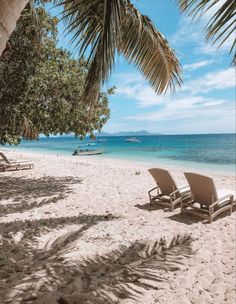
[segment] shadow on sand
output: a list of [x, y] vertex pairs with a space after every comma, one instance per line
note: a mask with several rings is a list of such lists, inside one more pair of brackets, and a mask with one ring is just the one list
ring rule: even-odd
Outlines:
[[[71, 177], [56, 177], [46, 176], [41, 178], [37, 178], [11, 177], [13, 176], [8, 177], [4, 176], [5, 177], [0, 178], [0, 201], [5, 200], [11, 199], [14, 203], [0, 205], [0, 215], [2, 216], [11, 213], [17, 212], [21, 212], [35, 208], [40, 207], [47, 204], [54, 203], [64, 198], [68, 195], [74, 191], [70, 188], [74, 184], [82, 183], [82, 179]], [[38, 199], [42, 198], [47, 197], [39, 201]]]
[[[164, 239], [154, 242], [135, 242], [128, 246], [121, 247], [117, 250], [104, 255], [98, 255], [87, 257], [81, 260], [75, 259], [67, 259], [66, 255], [72, 252], [75, 244], [85, 231], [102, 221], [110, 221], [116, 219], [112, 214], [106, 215], [83, 215], [76, 217], [55, 218], [31, 221], [4, 223], [0, 224], [1, 237], [0, 274], [0, 303], [39, 303], [62, 304], [105, 304], [118, 303], [119, 299], [136, 299], [147, 289], [161, 288], [162, 284], [167, 284], [172, 272], [176, 272], [186, 266], [186, 260], [192, 254], [191, 247], [191, 238], [187, 235], [175, 237], [168, 246]], [[39, 249], [36, 238], [53, 231], [65, 228], [67, 225], [67, 232], [54, 239], [49, 245]], [[68, 225], [73, 225], [73, 229], [68, 229]], [[79, 228], [74, 230], [77, 223]]]
[[177, 213], [179, 214], [175, 214], [168, 217], [168, 219], [178, 222], [183, 223], [188, 225], [192, 225], [192, 224], [200, 222], [202, 220], [199, 217], [193, 216], [189, 214], [183, 213], [184, 214], [180, 213]]
[[[0, 303], [21, 303], [24, 299], [28, 303], [34, 303], [35, 299], [29, 299], [34, 297], [31, 292], [35, 291], [37, 295], [43, 294], [45, 290], [57, 289], [63, 285], [64, 279], [64, 272], [68, 273], [64, 280], [71, 281], [70, 266], [68, 269], [62, 256], [72, 249], [74, 241], [78, 240], [81, 235], [88, 229], [102, 221], [108, 221], [116, 219], [111, 213], [106, 215], [84, 215], [73, 217], [66, 217], [45, 219], [29, 221], [17, 221], [6, 223], [0, 223]], [[59, 237], [54, 238], [52, 243], [46, 242], [42, 249], [38, 249], [36, 238], [51, 232], [59, 233]], [[60, 233], [65, 227], [64, 233]], [[72, 229], [67, 226], [71, 225]], [[40, 286], [42, 290], [38, 290]]]
[[170, 208], [169, 208], [165, 206], [163, 206], [159, 204], [153, 204], [147, 203], [143, 205], [138, 204], [134, 206], [138, 208], [139, 208], [139, 209], [148, 211], [150, 212], [158, 210], [162, 210], [166, 212], [170, 211]]
[[[127, 246], [122, 246], [114, 251], [108, 249], [108, 253], [103, 255], [93, 255], [81, 259], [67, 257], [71, 254], [78, 254], [78, 244], [85, 244], [80, 239], [86, 231], [103, 221], [110, 221], [119, 219], [111, 214], [103, 215], [84, 215], [79, 216], [20, 221], [5, 223], [0, 223], [0, 303], [15, 304], [19, 303], [76, 304], [112, 304], [125, 299], [136, 301], [145, 290], [161, 288], [169, 282], [172, 273], [186, 267], [186, 260], [192, 254], [191, 247], [191, 238], [187, 236], [176, 236], [168, 246], [164, 239], [153, 242], [135, 242]], [[2, 200], [13, 199], [15, 203], [1, 206], [1, 212], [5, 214], [39, 207], [45, 204], [55, 202], [72, 192], [71, 185], [82, 181], [71, 177], [61, 178], [46, 177], [38, 179], [32, 179], [5, 177], [0, 179], [1, 195]], [[42, 198], [41, 202], [26, 203], [32, 196], [35, 201], [37, 197]], [[50, 198], [43, 199], [46, 195]]]
[[[175, 214], [168, 217], [168, 219], [173, 220], [177, 222], [183, 223], [189, 225], [191, 225], [196, 223], [201, 222], [204, 224], [208, 224], [209, 223], [208, 220], [205, 220], [197, 216], [191, 215], [192, 214], [181, 213], [177, 213], [179, 214]], [[214, 220], [215, 221], [216, 221], [230, 215], [229, 214], [228, 211], [226, 211], [217, 216]], [[232, 212], [235, 212], [236, 210], [235, 205], [232, 210]]]

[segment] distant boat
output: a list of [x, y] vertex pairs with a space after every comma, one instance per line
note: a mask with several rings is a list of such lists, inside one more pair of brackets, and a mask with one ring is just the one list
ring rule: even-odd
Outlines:
[[103, 138], [102, 139], [98, 139], [98, 142], [104, 142], [102, 143], [107, 142], [107, 139]]
[[135, 137], [133, 137], [125, 139], [125, 142], [141, 142], [141, 140]]
[[92, 146], [97, 144], [95, 143], [85, 143], [78, 145], [79, 149], [81, 147], [88, 146]]
[[73, 154], [71, 155], [76, 156], [92, 155], [96, 155], [101, 154], [104, 152], [104, 149], [96, 149], [92, 150], [86, 149], [78, 149], [80, 150], [75, 150]]

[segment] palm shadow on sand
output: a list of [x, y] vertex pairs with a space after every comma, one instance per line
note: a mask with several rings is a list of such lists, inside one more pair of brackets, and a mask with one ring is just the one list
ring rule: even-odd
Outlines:
[[18, 212], [22, 212], [36, 208], [40, 207], [47, 204], [54, 203], [65, 198], [73, 192], [72, 185], [75, 184], [82, 183], [82, 179], [76, 178], [70, 176], [66, 177], [55, 177], [47, 176], [40, 178], [33, 178], [15, 177], [11, 176], [7, 177], [5, 176], [2, 178], [0, 178], [0, 202], [9, 199], [15, 203], [0, 205], [0, 215], [2, 216], [11, 213]]
[[[25, 298], [31, 297], [31, 293], [35, 288], [39, 295], [37, 279], [39, 280], [42, 287], [51, 289], [53, 281], [59, 279], [62, 284], [64, 275], [59, 270], [68, 267], [64, 264], [62, 256], [72, 249], [73, 242], [77, 240], [88, 229], [102, 221], [110, 221], [118, 218], [110, 214], [104, 215], [83, 215], [72, 217], [53, 218], [37, 220], [16, 221], [7, 223], [0, 223], [0, 303], [5, 303], [7, 298], [9, 303], [20, 303]], [[35, 242], [36, 238], [54, 231], [58, 232], [62, 231], [67, 226], [67, 232], [62, 234], [50, 243], [50, 248], [46, 250], [47, 242], [41, 250], [35, 246]], [[73, 231], [70, 231], [70, 225], [74, 227]], [[15, 294], [11, 300], [12, 292]], [[26, 299], [27, 303], [31, 302]], [[75, 230], [76, 224], [78, 228]]]
[[[110, 221], [119, 219], [111, 214], [101, 215], [84, 215], [79, 216], [20, 221], [5, 223], [0, 223], [0, 303], [39, 303], [62, 304], [111, 304], [123, 299], [131, 299], [135, 301], [145, 290], [150, 289], [162, 288], [163, 284], [167, 284], [170, 274], [179, 270], [186, 265], [186, 260], [191, 254], [191, 238], [187, 236], [179, 236], [173, 239], [169, 246], [163, 239], [156, 242], [135, 242], [127, 246], [120, 247], [115, 251], [111, 251], [107, 254], [86, 257], [82, 260], [68, 260], [65, 256], [74, 251], [75, 245], [87, 230], [103, 221]], [[2, 206], [0, 211], [4, 214], [36, 208], [45, 204], [55, 202], [70, 194], [74, 190], [70, 187], [75, 183], [81, 183], [81, 180], [70, 177], [58, 178], [45, 177], [40, 179], [32, 179], [5, 177], [0, 183], [2, 191], [0, 198], [5, 200], [13, 198], [15, 203]], [[45, 243], [43, 247], [37, 246], [37, 238], [54, 232], [57, 236]], [[43, 199], [39, 202], [26, 203], [30, 197]], [[45, 196], [50, 197], [45, 200]]]
[[[36, 221], [14, 222], [6, 224], [0, 224], [0, 229], [2, 233], [2, 251], [0, 259], [1, 270], [0, 301], [10, 303], [21, 303], [80, 304], [109, 304], [116, 303], [120, 299], [138, 299], [144, 290], [162, 288], [162, 285], [167, 283], [171, 273], [176, 272], [186, 266], [186, 260], [192, 254], [191, 247], [191, 238], [185, 235], [175, 237], [169, 245], [162, 239], [155, 242], [135, 242], [104, 255], [98, 255], [87, 257], [82, 260], [68, 261], [65, 256], [73, 250], [74, 242], [80, 238], [84, 232], [101, 221], [108, 221], [115, 220], [115, 216], [109, 215], [82, 215], [78, 217], [40, 220]], [[40, 249], [34, 246], [35, 238], [43, 233], [62, 228], [66, 225], [79, 224], [78, 229], [62, 235], [55, 239], [48, 250]], [[16, 244], [11, 236], [17, 231], [23, 235]]]

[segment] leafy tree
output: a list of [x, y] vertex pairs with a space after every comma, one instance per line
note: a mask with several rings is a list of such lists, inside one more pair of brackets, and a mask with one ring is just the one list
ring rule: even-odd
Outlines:
[[113, 93], [113, 88], [109, 89], [106, 93], [99, 93], [99, 99], [95, 104], [90, 105], [83, 103], [81, 98], [88, 70], [87, 63], [84, 59], [78, 60], [72, 59], [70, 53], [56, 46], [57, 42], [57, 18], [51, 18], [42, 6], [37, 9], [38, 28], [35, 28], [34, 16], [31, 11], [28, 5], [23, 12], [15, 30], [12, 35], [8, 45], [0, 59], [0, 143], [19, 143], [21, 137], [32, 139], [37, 138], [39, 133], [43, 133], [47, 135], [51, 134], [76, 132], [74, 134], [83, 136], [96, 130], [100, 130], [109, 117], [108, 100], [108, 95]]
[[[87, 102], [96, 102], [99, 96], [100, 87], [109, 76], [114, 65], [115, 53], [123, 54], [127, 61], [134, 63], [147, 79], [156, 92], [160, 93], [164, 92], [168, 88], [174, 88], [182, 83], [180, 65], [174, 51], [170, 47], [167, 40], [155, 27], [149, 18], [138, 11], [130, 0], [51, 0], [55, 3], [62, 6], [64, 17], [66, 19], [69, 31], [74, 33], [74, 38], [76, 45], [80, 45], [80, 53], [90, 50], [90, 54], [88, 59], [89, 67], [83, 98]], [[0, 47], [0, 54], [11, 31], [19, 14], [22, 9], [20, 2], [25, 3], [25, 0], [20, 1], [12, 0], [7, 2], [7, 0], [0, 0], [4, 4], [0, 16], [0, 35], [4, 36], [4, 40]], [[9, 19], [11, 22], [4, 22]]]

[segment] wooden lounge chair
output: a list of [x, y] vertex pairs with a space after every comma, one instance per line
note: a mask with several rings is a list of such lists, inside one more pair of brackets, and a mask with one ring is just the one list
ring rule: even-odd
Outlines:
[[191, 192], [188, 200], [181, 202], [181, 213], [189, 213], [200, 217], [207, 220], [211, 223], [215, 217], [225, 211], [227, 211], [231, 214], [233, 206], [233, 194], [229, 192], [227, 195], [221, 196], [220, 191], [217, 192], [214, 183], [213, 179], [211, 177], [189, 172], [184, 173], [184, 174], [190, 186]]
[[8, 159], [4, 153], [0, 152], [1, 161], [0, 162], [0, 171], [14, 170], [30, 169], [34, 168], [34, 163], [30, 161], [20, 161], [12, 160]]
[[[148, 170], [153, 177], [157, 185], [157, 186], [150, 190], [148, 193], [150, 201], [150, 205], [156, 202], [160, 204], [161, 205], [169, 207], [172, 211], [174, 210], [175, 206], [181, 203], [185, 196], [189, 195], [191, 189], [187, 186], [182, 187], [178, 188], [175, 182], [169, 172], [166, 170], [158, 168], [153, 168]], [[154, 195], [152, 194], [154, 190], [156, 190], [156, 194]]]

